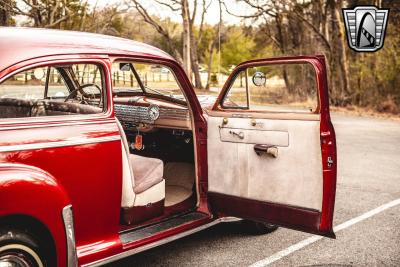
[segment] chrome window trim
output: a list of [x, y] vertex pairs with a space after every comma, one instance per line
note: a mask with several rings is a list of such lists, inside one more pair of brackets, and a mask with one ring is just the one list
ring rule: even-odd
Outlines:
[[77, 254], [75, 238], [74, 229], [73, 219], [72, 204], [65, 206], [62, 211], [62, 216], [64, 224], [66, 237], [67, 249], [67, 266], [70, 267], [77, 267], [78, 265]]
[[12, 152], [19, 151], [34, 150], [39, 149], [54, 148], [70, 146], [82, 145], [98, 143], [114, 141], [118, 141], [122, 139], [120, 135], [116, 135], [114, 136], [103, 137], [91, 138], [83, 138], [72, 140], [59, 141], [28, 144], [23, 144], [3, 146], [0, 146], [0, 152]]

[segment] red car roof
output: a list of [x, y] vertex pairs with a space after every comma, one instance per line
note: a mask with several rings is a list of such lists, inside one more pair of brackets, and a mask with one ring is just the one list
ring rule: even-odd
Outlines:
[[33, 58], [52, 55], [73, 54], [96, 54], [119, 55], [142, 56], [164, 59], [174, 60], [169, 54], [155, 47], [142, 43], [122, 38], [92, 33], [32, 28], [8, 27], [0, 27], [0, 71], [12, 65], [21, 61]]

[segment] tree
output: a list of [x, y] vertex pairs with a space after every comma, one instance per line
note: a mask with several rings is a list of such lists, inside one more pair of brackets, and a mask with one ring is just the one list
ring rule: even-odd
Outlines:
[[14, 9], [15, 3], [14, 1], [10, 0], [2, 0], [2, 2], [0, 2], [0, 26], [10, 26], [13, 24], [12, 15], [13, 15], [12, 10]]
[[74, 20], [73, 15], [78, 15], [78, 11], [82, 9], [80, 1], [76, 0], [55, 1], [49, 0], [21, 0], [24, 7], [20, 8], [16, 4], [12, 6], [13, 13], [16, 15], [20, 15], [25, 16], [33, 20], [33, 27], [52, 28], [62, 28], [61, 24], [66, 22], [68, 20]]
[[[202, 0], [201, 4], [196, 0], [192, 1], [194, 2], [191, 8], [188, 0], [168, 0], [166, 1], [152, 0], [152, 4], [163, 7], [172, 12], [179, 13], [182, 20], [182, 53], [175, 50], [174, 54], [181, 62], [187, 74], [191, 77], [193, 70], [195, 86], [197, 88], [203, 88], [200, 76], [199, 66], [200, 60], [198, 50], [198, 45], [202, 38], [203, 30], [204, 18], [208, 8], [210, 5], [212, 0], [208, 2], [206, 0]], [[172, 47], [172, 40], [170, 35], [163, 25], [156, 20], [147, 10], [143, 5], [140, 0], [131, 0], [132, 5], [139, 13], [143, 17], [145, 21], [154, 27], [167, 41]], [[199, 11], [198, 6], [201, 6], [200, 16], [201, 17], [200, 24], [196, 32], [195, 21]]]

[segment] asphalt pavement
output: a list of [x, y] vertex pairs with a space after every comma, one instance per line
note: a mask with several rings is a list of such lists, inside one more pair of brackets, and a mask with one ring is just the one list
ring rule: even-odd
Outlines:
[[[338, 155], [338, 178], [335, 210], [334, 225], [341, 224], [389, 202], [400, 198], [400, 122], [386, 119], [368, 118], [334, 114], [333, 121], [336, 130]], [[259, 236], [253, 236], [245, 233], [240, 222], [220, 224], [193, 235], [110, 264], [109, 267], [126, 266], [247, 266], [257, 263], [263, 266], [262, 261], [312, 236], [312, 235], [282, 228], [270, 234]], [[381, 266], [400, 266], [400, 204], [387, 209], [338, 232], [336, 240], [323, 238], [274, 261], [270, 266]]]

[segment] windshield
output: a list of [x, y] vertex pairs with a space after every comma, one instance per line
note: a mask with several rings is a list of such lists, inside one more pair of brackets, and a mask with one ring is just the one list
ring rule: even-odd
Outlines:
[[167, 67], [162, 65], [146, 63], [142, 63], [122, 61], [113, 62], [113, 88], [116, 93], [123, 92], [128, 92], [150, 94], [155, 94], [173, 98], [181, 100], [185, 100], [178, 82], [177, 81], [173, 72]]

